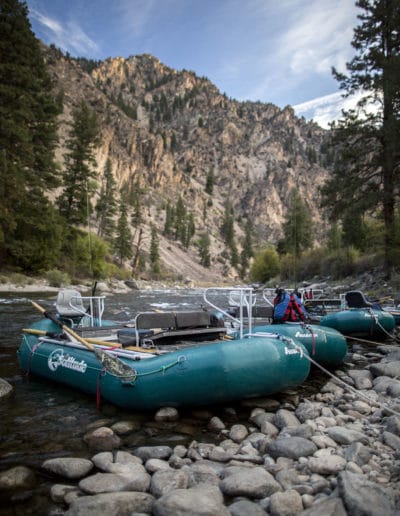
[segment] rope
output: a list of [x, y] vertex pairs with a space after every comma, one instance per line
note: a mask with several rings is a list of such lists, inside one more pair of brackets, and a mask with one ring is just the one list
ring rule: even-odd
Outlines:
[[[365, 400], [367, 402], [372, 406], [377, 406], [388, 411], [393, 414], [400, 417], [400, 413], [390, 408], [386, 403], [382, 403], [378, 401], [373, 400], [363, 393], [352, 386], [346, 383], [342, 380], [326, 369], [308, 355], [304, 353], [304, 357], [333, 379], [335, 381], [342, 385], [344, 388], [350, 390], [354, 394]], [[301, 347], [292, 340], [291, 344], [295, 347], [301, 352]]]
[[369, 345], [380, 346], [389, 345], [391, 344], [386, 344], [385, 342], [371, 341], [373, 340], [364, 339], [362, 338], [349, 335], [343, 335], [346, 339], [358, 341], [365, 343]]
[[137, 377], [149, 376], [147, 375], [155, 374], [160, 372], [164, 374], [169, 369], [186, 361], [186, 357], [182, 355], [182, 356], [178, 357], [178, 358], [175, 362], [162, 366], [159, 368], [155, 370], [142, 373], [137, 373]]
[[303, 328], [311, 333], [312, 341], [312, 355], [315, 355], [316, 351], [316, 341], [314, 332], [312, 327], [306, 323], [302, 322], [301, 325]]
[[30, 374], [31, 359], [36, 351], [36, 349], [40, 346], [41, 342], [40, 341], [31, 347], [30, 348], [29, 342], [26, 338], [26, 335], [23, 336], [23, 337], [27, 342], [28, 347], [30, 351], [27, 361], [27, 369], [25, 373], [25, 377], [29, 378]]
[[100, 410], [101, 400], [101, 379], [106, 373], [106, 368], [103, 367], [101, 371], [99, 373], [97, 382], [96, 393], [96, 409], [99, 410]]
[[390, 333], [381, 325], [379, 321], [377, 321], [377, 324], [379, 328], [380, 328], [382, 332], [397, 342], [399, 342], [399, 339], [394, 335]]

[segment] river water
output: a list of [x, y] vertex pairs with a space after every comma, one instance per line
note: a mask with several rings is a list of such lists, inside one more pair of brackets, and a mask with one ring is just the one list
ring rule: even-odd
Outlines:
[[[10, 496], [0, 492], [0, 514], [47, 514], [50, 509], [49, 487], [58, 480], [46, 478], [40, 467], [44, 460], [54, 457], [81, 457], [90, 458], [93, 454], [82, 440], [89, 426], [105, 418], [105, 424], [123, 420], [136, 421], [138, 430], [124, 440], [124, 449], [128, 450], [141, 445], [166, 445], [189, 444], [193, 439], [212, 443], [216, 436], [207, 432], [208, 415], [223, 415], [223, 421], [248, 419], [250, 409], [238, 403], [228, 407], [205, 407], [206, 418], [201, 420], [201, 411], [180, 411], [179, 425], [155, 423], [154, 414], [138, 413], [125, 413], [120, 409], [104, 404], [97, 410], [95, 400], [89, 396], [56, 384], [32, 377], [26, 378], [20, 372], [16, 353], [21, 337], [21, 330], [42, 316], [32, 307], [30, 300], [35, 301], [50, 311], [54, 310], [55, 293], [37, 294], [0, 294], [0, 376], [14, 386], [13, 394], [0, 402], [0, 472], [18, 465], [28, 466], [36, 472], [38, 479], [37, 487], [29, 491]], [[110, 296], [106, 299], [105, 318], [123, 321], [131, 320], [137, 311], [155, 310], [183, 310], [198, 309], [205, 304], [202, 289], [173, 289], [169, 290], [146, 290]], [[221, 308], [228, 308], [227, 299], [217, 292], [213, 298]], [[306, 388], [313, 390], [311, 380]]]

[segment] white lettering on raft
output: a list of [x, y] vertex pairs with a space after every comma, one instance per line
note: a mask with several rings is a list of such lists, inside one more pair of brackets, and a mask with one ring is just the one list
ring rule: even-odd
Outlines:
[[295, 335], [296, 338], [313, 338], [311, 337], [317, 338], [318, 336], [318, 334], [317, 333], [311, 334], [313, 333], [302, 333], [298, 331]]
[[78, 361], [74, 357], [64, 353], [63, 349], [56, 349], [49, 355], [48, 360], [48, 366], [51, 371], [55, 372], [59, 367], [63, 367], [67, 369], [73, 370], [84, 374], [87, 368], [87, 364], [84, 360]]
[[290, 348], [290, 349], [285, 346], [284, 351], [285, 351], [285, 355], [287, 355], [298, 354], [299, 352], [298, 350], [294, 348]]

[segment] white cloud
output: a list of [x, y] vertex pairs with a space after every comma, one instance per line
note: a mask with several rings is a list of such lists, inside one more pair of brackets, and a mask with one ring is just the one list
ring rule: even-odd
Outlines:
[[351, 54], [350, 42], [352, 38], [356, 12], [353, 0], [337, 0], [323, 3], [319, 0], [311, 0], [291, 21], [291, 25], [281, 40], [281, 57], [288, 59], [290, 69], [295, 74], [301, 74], [312, 71], [324, 74], [329, 73], [332, 65], [343, 71], [346, 63]]
[[75, 55], [80, 56], [88, 56], [99, 55], [100, 50], [98, 46], [82, 29], [78, 23], [73, 20], [67, 21], [64, 25], [57, 20], [50, 17], [31, 7], [30, 12], [31, 17], [41, 24], [48, 35], [50, 40], [58, 47]]
[[[309, 120], [313, 120], [322, 127], [328, 129], [331, 122], [340, 119], [342, 116], [342, 110], [346, 111], [355, 108], [357, 103], [366, 94], [363, 92], [358, 92], [355, 94], [348, 97], [344, 97], [340, 91], [335, 93], [316, 98], [306, 102], [295, 105], [293, 108], [297, 116], [303, 116]], [[377, 104], [369, 104], [367, 110], [369, 112], [376, 112], [378, 108]]]
[[266, 39], [263, 55], [259, 52], [258, 56], [260, 60], [258, 67], [264, 69], [259, 81], [247, 94], [248, 98], [286, 98], [294, 92], [292, 103], [296, 102], [299, 97], [307, 98], [307, 89], [316, 92], [314, 86], [318, 83], [325, 83], [325, 88], [332, 88], [333, 79], [331, 73], [331, 66], [335, 67], [340, 71], [345, 71], [345, 64], [352, 58], [353, 52], [351, 42], [356, 21], [357, 10], [354, 4], [354, 0], [333, 0], [322, 2], [318, 0], [300, 0], [289, 4], [291, 9], [287, 8], [286, 1], [280, 4], [280, 16], [285, 19], [285, 23], [281, 26], [280, 34], [271, 42]]

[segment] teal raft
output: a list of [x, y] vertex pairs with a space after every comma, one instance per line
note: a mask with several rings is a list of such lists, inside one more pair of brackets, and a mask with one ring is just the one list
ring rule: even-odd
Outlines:
[[319, 364], [328, 367], [335, 367], [341, 364], [347, 352], [347, 345], [345, 337], [337, 330], [319, 325], [308, 324], [301, 322], [286, 322], [281, 324], [276, 324], [261, 326], [256, 326], [252, 329], [254, 333], [261, 332], [272, 332], [289, 337], [298, 341], [305, 347], [310, 357]]
[[[305, 348], [299, 342], [284, 337], [272, 336], [260, 336], [229, 340], [221, 340], [210, 343], [194, 343], [190, 346], [160, 354], [142, 353], [121, 348], [106, 352], [124, 365], [120, 372], [114, 368], [110, 368], [99, 360], [98, 355], [77, 341], [68, 340], [50, 332], [60, 332], [60, 328], [51, 320], [43, 318], [24, 333], [18, 353], [21, 368], [25, 373], [35, 375], [64, 384], [110, 402], [125, 409], [149, 410], [165, 406], [192, 406], [218, 403], [253, 397], [270, 395], [301, 384], [308, 377], [310, 365]], [[44, 336], [32, 335], [33, 329]]]
[[320, 320], [320, 324], [327, 327], [333, 328], [346, 335], [365, 337], [383, 338], [395, 328], [395, 320], [392, 314], [386, 311], [368, 308], [349, 308], [349, 309], [329, 314], [325, 316]]

